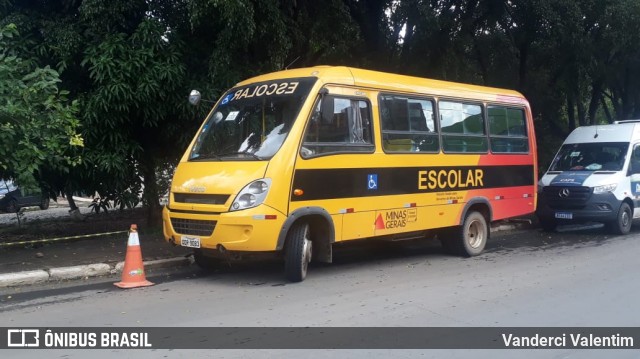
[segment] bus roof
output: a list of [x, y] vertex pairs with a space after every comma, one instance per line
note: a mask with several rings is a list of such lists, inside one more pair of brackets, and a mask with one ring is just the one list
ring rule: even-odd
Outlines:
[[245, 80], [237, 84], [238, 86], [250, 83], [284, 78], [305, 77], [313, 76], [317, 77], [325, 84], [336, 84], [378, 89], [404, 93], [416, 93], [447, 97], [470, 98], [481, 100], [523, 104], [529, 104], [523, 95], [516, 91], [512, 90], [430, 79], [389, 73], [342, 66], [314, 66], [316, 67], [300, 68], [275, 72], [262, 75]]

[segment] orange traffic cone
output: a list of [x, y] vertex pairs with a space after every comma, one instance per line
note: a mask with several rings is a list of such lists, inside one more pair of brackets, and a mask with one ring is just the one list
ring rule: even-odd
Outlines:
[[114, 284], [114, 285], [122, 288], [133, 288], [154, 285], [155, 284], [146, 280], [143, 264], [140, 244], [136, 224], [132, 224], [130, 229], [124, 266], [122, 274], [122, 281]]

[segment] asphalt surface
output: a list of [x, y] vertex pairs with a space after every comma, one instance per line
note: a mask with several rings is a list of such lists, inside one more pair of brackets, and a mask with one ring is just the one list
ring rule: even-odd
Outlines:
[[[155, 286], [126, 291], [116, 288], [106, 280], [86, 281], [87, 285], [61, 289], [34, 291], [22, 290], [0, 297], [0, 320], [8, 326], [31, 327], [75, 327], [90, 326], [105, 328], [134, 327], [312, 327], [493, 327], [636, 327], [638, 322], [637, 254], [640, 249], [640, 228], [636, 224], [629, 235], [613, 236], [600, 228], [545, 233], [539, 230], [504, 231], [491, 237], [486, 253], [469, 259], [446, 255], [435, 241], [393, 243], [382, 246], [338, 246], [332, 266], [314, 265], [304, 283], [288, 283], [283, 279], [281, 263], [271, 262], [245, 266], [242, 270], [208, 273], [189, 269], [181, 278], [175, 275], [150, 278]], [[573, 359], [596, 358], [638, 358], [637, 350], [573, 350], [569, 349], [475, 350], [264, 350], [190, 351], [153, 349], [132, 351], [121, 350], [85, 351], [11, 351], [11, 358], [40, 356], [75, 357], [134, 357], [235, 358], [346, 358], [552, 358]]]
[[[15, 287], [58, 281], [70, 281], [117, 274], [121, 272], [127, 249], [128, 233], [117, 233], [112, 235], [32, 244], [5, 246], [0, 242], [0, 288]], [[145, 233], [141, 230], [139, 237], [145, 271], [152, 271], [157, 268], [178, 267], [194, 264], [191, 257], [192, 249], [172, 245], [163, 240], [161, 233]], [[67, 215], [67, 208], [63, 205], [58, 208], [51, 208], [45, 211], [26, 212], [24, 217], [28, 220], [41, 219], [46, 217]], [[493, 225], [492, 231], [506, 230], [531, 226], [531, 219], [520, 219]], [[7, 218], [16, 217], [10, 214], [0, 215], [0, 224], [6, 224]], [[80, 209], [86, 211], [86, 207]]]

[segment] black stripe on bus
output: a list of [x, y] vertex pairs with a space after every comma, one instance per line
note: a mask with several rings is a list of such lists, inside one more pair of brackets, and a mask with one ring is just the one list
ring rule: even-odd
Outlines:
[[304, 194], [297, 196], [291, 194], [291, 201], [298, 201], [366, 197], [464, 190], [484, 188], [492, 188], [534, 185], [534, 167], [530, 165], [512, 165], [510, 166], [462, 166], [440, 167], [380, 168], [315, 169], [304, 169], [295, 171], [293, 185], [293, 189], [301, 189]]

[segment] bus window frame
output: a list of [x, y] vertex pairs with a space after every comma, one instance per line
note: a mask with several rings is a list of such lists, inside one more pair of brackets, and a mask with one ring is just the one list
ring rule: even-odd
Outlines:
[[[434, 96], [417, 94], [412, 94], [388, 92], [379, 92], [377, 97], [378, 105], [379, 134], [382, 142], [380, 147], [385, 154], [393, 155], [402, 154], [430, 154], [432, 155], [442, 153], [442, 145], [440, 133], [440, 126], [439, 122], [435, 117], [437, 110], [437, 101]], [[434, 129], [431, 131], [423, 131], [385, 130], [382, 118], [382, 99], [384, 96], [397, 97], [405, 97], [409, 100], [424, 101], [432, 103], [432, 111], [434, 115], [433, 122]], [[406, 134], [425, 135], [431, 137], [436, 137], [438, 140], [438, 148], [434, 151], [391, 151], [386, 148], [384, 144], [384, 134]]]
[[[439, 130], [441, 152], [445, 154], [465, 155], [467, 154], [471, 155], [486, 154], [490, 154], [490, 145], [488, 131], [486, 102], [465, 98], [443, 97], [438, 97], [436, 100], [437, 121]], [[481, 116], [483, 123], [483, 135], [465, 134], [445, 133], [442, 129], [442, 122], [440, 110], [440, 102], [455, 102], [463, 104], [480, 106]], [[484, 137], [487, 143], [487, 151], [446, 151], [444, 145], [444, 136], [456, 136], [474, 138], [480, 138]]]
[[[486, 130], [489, 142], [489, 152], [496, 155], [531, 155], [530, 137], [530, 133], [527, 114], [527, 108], [523, 106], [517, 106], [513, 104], [497, 103], [485, 103], [486, 111]], [[509, 136], [499, 135], [493, 136], [490, 134], [489, 113], [489, 106], [501, 107], [507, 110], [517, 110], [522, 112], [523, 116], [524, 136]], [[511, 151], [507, 152], [503, 152], [493, 151], [492, 142], [494, 138], [497, 139], [524, 139], [528, 149], [524, 152]]]
[[[350, 154], [372, 154], [376, 152], [375, 130], [373, 114], [373, 107], [371, 101], [368, 97], [343, 95], [344, 94], [335, 94], [327, 93], [323, 95], [318, 95], [312, 106], [312, 109], [307, 117], [300, 141], [300, 147], [298, 151], [299, 156], [304, 160], [314, 159], [315, 158], [335, 155]], [[334, 147], [341, 148], [341, 149], [334, 152], [329, 152], [313, 153], [309, 155], [305, 155], [303, 150], [308, 129], [313, 119], [315, 110], [318, 105], [319, 101], [323, 100], [326, 96], [331, 96], [335, 99], [345, 99], [351, 101], [362, 101], [366, 103], [369, 116], [370, 136], [371, 142], [363, 144], [344, 142], [315, 142], [314, 146]], [[349, 147], [356, 147], [361, 148], [366, 147], [370, 149], [366, 151], [349, 151], [344, 149]]]

